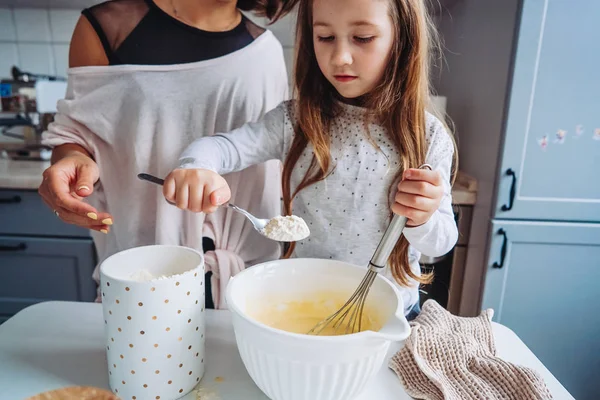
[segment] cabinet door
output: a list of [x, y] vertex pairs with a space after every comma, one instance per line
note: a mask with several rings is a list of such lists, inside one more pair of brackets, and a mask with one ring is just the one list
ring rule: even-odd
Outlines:
[[52, 236], [85, 237], [90, 237], [90, 231], [76, 226], [65, 223], [54, 215], [52, 211], [43, 202], [37, 191], [17, 190], [0, 190], [0, 235], [29, 235]]
[[488, 262], [483, 302], [483, 307], [495, 309], [494, 319], [514, 330], [517, 334], [577, 400], [596, 399], [600, 390], [600, 275], [600, 224], [494, 221], [491, 244], [490, 257]]
[[96, 294], [96, 285], [92, 278], [92, 274], [96, 263], [93, 243], [91, 239], [51, 239], [41, 238], [0, 236], [0, 317], [12, 315], [26, 307], [41, 301], [54, 300], [77, 301], [94, 301]]
[[600, 13], [600, 1], [536, 0], [524, 0], [516, 50], [501, 166], [499, 172], [499, 188], [494, 218], [578, 221], [600, 221], [600, 181], [597, 174], [600, 169], [600, 81], [599, 77], [600, 53], [600, 34], [598, 30], [598, 17]]

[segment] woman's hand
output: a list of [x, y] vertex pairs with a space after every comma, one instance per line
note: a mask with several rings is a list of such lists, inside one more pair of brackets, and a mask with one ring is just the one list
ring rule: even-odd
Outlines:
[[395, 202], [392, 207], [392, 211], [397, 214], [408, 218], [407, 226], [418, 226], [426, 223], [439, 207], [444, 191], [441, 174], [437, 171], [422, 169], [409, 169], [404, 172], [402, 181], [398, 184], [398, 191], [395, 197]]
[[166, 179], [163, 188], [163, 194], [168, 201], [175, 203], [178, 208], [195, 212], [212, 213], [222, 204], [230, 200], [231, 194], [230, 189], [225, 179], [218, 174], [212, 171], [203, 169], [175, 169]]
[[43, 200], [55, 213], [64, 222], [105, 233], [108, 233], [109, 227], [113, 222], [111, 215], [104, 213], [100, 213], [93, 207], [86, 203], [82, 199], [92, 194], [94, 183], [99, 179], [99, 172], [97, 164], [88, 156], [78, 151], [71, 151], [43, 172], [43, 181], [38, 190]]

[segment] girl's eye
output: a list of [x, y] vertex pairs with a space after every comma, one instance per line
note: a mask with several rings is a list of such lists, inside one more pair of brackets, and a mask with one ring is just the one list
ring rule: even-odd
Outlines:
[[360, 43], [367, 43], [372, 42], [375, 38], [375, 36], [372, 36], [368, 37], [355, 37], [355, 40]]
[[324, 37], [322, 36], [318, 36], [318, 40], [321, 42], [332, 42], [334, 40], [334, 36], [328, 36]]

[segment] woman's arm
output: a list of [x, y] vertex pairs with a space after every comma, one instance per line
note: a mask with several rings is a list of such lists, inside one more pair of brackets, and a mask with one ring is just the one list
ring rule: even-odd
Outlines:
[[[81, 145], [76, 143], [65, 143], [53, 148], [51, 161], [52, 165], [43, 173], [43, 181], [38, 190], [45, 203], [65, 222], [102, 232], [107, 233], [112, 222], [112, 216], [106, 213], [102, 213], [80, 199], [91, 195], [93, 191], [93, 186], [99, 177], [99, 170], [89, 151]], [[73, 33], [70, 49], [69, 60], [69, 67], [78, 67], [100, 65], [108, 65], [108, 61], [99, 38], [87, 18], [81, 16]], [[71, 194], [75, 193], [77, 197]]]

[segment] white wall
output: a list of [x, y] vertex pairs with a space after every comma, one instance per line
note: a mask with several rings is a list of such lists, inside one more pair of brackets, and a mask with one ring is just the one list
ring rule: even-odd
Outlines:
[[64, 76], [68, 65], [68, 49], [71, 35], [80, 12], [76, 10], [19, 9], [5, 8], [0, 8], [0, 78], [10, 77], [10, 69], [14, 64], [26, 71], [35, 73]]
[[[80, 15], [80, 10], [29, 8], [0, 8], [0, 78], [10, 78], [10, 68], [15, 65], [28, 72], [61, 76], [65, 76], [68, 65], [68, 50], [72, 32]], [[290, 15], [267, 29], [272, 30], [284, 46], [284, 50], [289, 72], [292, 68], [293, 46], [293, 26], [295, 22], [295, 16]], [[266, 22], [256, 18], [251, 18], [264, 27]]]
[[465, 316], [479, 315], [490, 232], [490, 227], [500, 153], [505, 117], [506, 95], [509, 86], [516, 26], [519, 16], [520, 0], [485, 1], [477, 0], [462, 0], [457, 2], [449, 14], [443, 16], [440, 21], [440, 27], [445, 43], [445, 61], [441, 75], [436, 87], [439, 93], [447, 96], [447, 112], [456, 125], [458, 138], [460, 170], [477, 179], [478, 183], [477, 201], [474, 208], [463, 285], [463, 292], [459, 314]]

